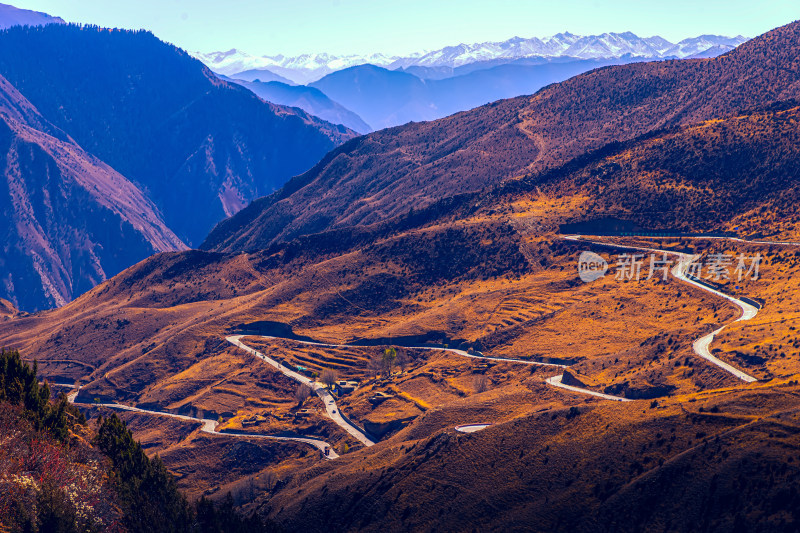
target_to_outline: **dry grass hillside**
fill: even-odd
[[[319,522],[334,530],[391,531],[411,530],[650,531],[792,531],[797,527],[798,481],[799,477],[797,384],[756,391],[716,391],[711,394],[674,397],[653,408],[646,402],[621,404],[586,401],[569,409],[542,402],[531,405],[531,411],[473,434],[461,434],[448,427],[424,428],[424,437],[413,431],[440,413],[431,413],[399,435],[328,472],[310,470],[278,491],[263,496],[254,507],[292,528],[316,528]]]
[[[510,178],[558,167],[574,158],[612,142],[629,140],[659,129],[683,126],[794,98],[800,97],[800,66],[797,59],[800,46],[800,24],[792,23],[753,39],[729,53],[713,59],[653,62],[601,68],[545,88],[531,96],[506,100],[429,123],[415,124],[381,131],[356,139],[333,151],[314,168],[290,181],[280,192],[256,201],[238,215],[219,224],[202,245],[205,249],[231,251],[260,249],[274,242],[329,229],[374,222],[429,205],[442,198],[491,187]]]
[[[444,157],[456,168],[476,154],[456,144],[421,148],[402,136],[410,131],[444,129],[446,122],[411,126],[351,141],[289,187],[265,217],[244,213],[247,229],[234,240],[250,251],[164,253],[139,263],[60,309],[29,315],[9,310],[0,322],[0,343],[37,356],[45,376],[80,382],[79,402],[114,401],[158,411],[221,419],[218,429],[316,437],[327,441],[341,457],[328,461],[308,445],[202,433],[197,422],[175,422],[153,414],[125,415],[151,453],[160,453],[191,495],[235,491],[238,503],[294,530],[349,530],[790,531],[798,529],[798,340],[793,299],[800,247],[693,238],[602,238],[607,245],[564,239],[558,226],[613,215],[640,225],[694,230],[743,228],[749,234],[792,236],[797,111],[793,103],[731,116],[741,106],[793,95],[796,57],[791,54],[800,26],[790,24],[721,58],[600,70],[522,100],[504,102],[444,120],[468,122],[471,132],[453,130],[462,141],[503,145],[479,160],[498,167],[537,127],[564,145],[542,169],[614,139],[603,127],[606,111],[621,140],[545,173],[524,163],[525,178],[482,191],[442,198],[408,212],[401,202],[388,209],[357,180],[333,199],[334,185],[315,194],[376,215],[281,243],[277,237],[338,224],[302,218],[282,234],[292,203],[318,185],[313,176],[359,177],[364,164],[380,175],[383,159],[359,154],[359,147],[392,138],[400,193]],[[716,253],[763,255],[760,278],[720,284],[722,290],[760,302],[757,317],[729,325],[710,346],[717,358],[757,378],[749,383],[694,352],[694,340],[739,318],[739,309],[726,299],[668,276],[621,280],[615,262],[625,245],[666,248],[707,258]],[[320,397],[303,398],[295,382],[271,365],[224,340],[236,332],[252,348],[309,377],[335,370],[338,378],[359,382],[353,391],[337,393],[337,409],[375,437],[376,445],[366,447],[326,416]],[[490,112],[504,113],[513,122],[538,105],[554,116],[584,87],[597,99],[575,109],[593,116],[526,124],[526,131],[483,121]],[[587,249],[603,255],[612,266],[605,278],[586,284],[578,278],[578,256]],[[759,64],[769,87],[737,82]],[[480,360],[449,351],[419,349],[420,343],[495,357],[502,360]],[[417,150],[427,150],[416,175],[403,165]],[[458,178],[495,183],[488,167]],[[458,424],[492,424],[470,435],[454,430]],[[547,384],[546,379],[561,374],[570,391]],[[449,184],[446,174],[436,171],[430,183]],[[611,394],[629,402],[609,401],[586,392]],[[776,64],[787,65],[784,71],[766,73]]]
[[[544,175],[533,175],[500,189],[505,192],[494,203],[506,205],[524,201],[540,202],[544,198],[583,197],[582,205],[572,207],[564,222],[578,222],[608,218],[629,221],[647,229],[676,232],[730,231],[747,236],[767,237],[773,240],[790,240],[798,236],[792,214],[797,201],[798,187],[795,172],[800,154],[797,149],[800,111],[796,101],[787,101],[771,110],[752,112],[658,132],[624,144],[613,144]],[[599,225],[589,230],[600,231],[603,227]]]
[[[734,307],[713,296],[670,279],[620,283],[611,276],[589,285],[576,279],[577,254],[587,245],[523,231],[528,225],[508,221],[508,214],[499,211],[453,222],[428,224],[396,234],[377,234],[370,245],[344,238],[337,244],[329,234],[324,251],[288,245],[253,254],[226,255],[197,252],[159,255],[126,271],[65,308],[38,315],[22,316],[0,323],[4,343],[39,355],[41,372],[54,378],[81,380],[84,401],[102,398],[154,409],[222,419],[221,429],[242,430],[244,420],[258,415],[264,419],[252,432],[314,435],[329,441],[344,458],[321,465],[318,453],[302,445],[262,441],[239,444],[246,453],[230,455],[227,450],[240,440],[198,433],[198,425],[168,422],[150,415],[125,415],[152,453],[159,452],[191,494],[252,486],[251,480],[280,479],[274,494],[289,498],[283,488],[320,471],[339,472],[339,465],[362,464],[394,442],[407,448],[414,441],[431,438],[459,424],[485,422],[499,424],[535,416],[539,412],[606,403],[547,386],[543,379],[561,372],[558,368],[499,362],[487,364],[448,353],[399,349],[407,359],[405,369],[389,378],[376,376],[369,363],[390,342],[402,344],[415,336],[455,346],[476,348],[488,355],[573,365],[569,372],[591,390],[644,399],[634,403],[645,418],[660,411],[649,408],[653,398],[686,406],[698,391],[714,397],[717,391],[740,390],[740,381],[692,354],[692,340],[737,316]],[[349,417],[382,440],[375,448],[366,450],[324,416],[319,399],[307,400],[308,417],[296,418],[295,383],[223,340],[240,325],[269,320],[292,326],[295,334],[333,343],[363,343],[365,339],[381,339],[374,348],[314,348],[295,341],[266,341],[256,336],[244,337],[243,342],[285,362],[317,373],[335,369],[339,378],[358,381],[358,389],[341,397],[338,405]],[[779,298],[787,274],[772,267],[781,264],[770,255],[759,283],[743,291],[767,300],[766,311],[783,314],[789,301]],[[798,370],[777,356],[764,366],[747,357],[730,356],[731,364],[782,383],[793,380]],[[658,243],[710,253],[707,242],[688,241]],[[749,354],[748,342],[729,347],[720,340],[721,349]],[[453,263],[438,259],[437,242]],[[362,465],[364,475],[382,472]],[[614,249],[596,249],[612,258]]]

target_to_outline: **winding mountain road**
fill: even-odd
[[[294,437],[232,432],[216,432],[217,421],[209,419],[204,419],[172,413],[144,409],[117,403],[95,403],[91,404],[75,403],[81,387],[73,386],[74,390],[67,397],[69,402],[75,405],[80,405],[88,407],[104,407],[112,409],[158,416],[162,416],[190,422],[198,422],[202,424],[200,431],[210,434],[230,437],[263,439],[298,442],[309,445],[319,450],[326,459],[335,459],[339,456],[328,443],[322,440],[309,437]],[[70,386],[59,382],[57,386]]]
[[[680,260],[672,270],[673,276],[684,282],[728,300],[741,309],[741,315],[733,323],[749,320],[755,317],[758,312],[758,308],[748,303],[698,282],[687,275],[687,271],[694,257],[686,254],[679,254]],[[758,380],[754,377],[713,356],[710,350],[710,346],[716,336],[730,324],[717,329],[697,339],[693,344],[693,348],[696,354],[732,374],[741,380],[750,383]]]
[[[246,335],[233,335],[225,338],[228,342],[268,363],[286,376],[300,383],[308,385],[323,401],[328,417],[353,437],[366,446],[371,446],[376,443],[361,429],[347,419],[337,407],[335,400],[325,386],[295,371],[262,353],[242,343],[240,339]],[[317,343],[305,342],[305,344],[311,344],[323,346],[335,346]],[[264,337],[260,338],[275,339],[275,337]]]
[[[363,430],[351,422],[338,408],[330,392],[322,385],[241,342],[241,337],[257,337],[261,339],[289,341],[307,345],[334,348],[375,348],[375,346],[344,344],[334,344],[263,335],[233,335],[226,337],[227,341],[266,362],[291,379],[309,385],[316,394],[323,400],[328,416],[338,425],[366,446],[371,446],[375,444]],[[405,348],[429,351],[436,351],[452,353],[467,358],[549,367],[566,368],[566,365],[518,359],[512,359],[471,354],[463,350],[447,348],[423,346],[405,347]]]
[[[750,320],[756,316],[758,308],[744,301],[699,282],[687,274],[688,269],[695,259],[693,255],[673,251],[654,248],[631,246],[584,239],[577,234],[563,237],[568,240],[578,241],[600,246],[625,249],[670,255],[678,257],[678,263],[671,269],[671,273],[676,279],[727,300],[737,306],[742,313],[733,323]],[[697,355],[748,383],[757,381],[756,378],[740,370],[712,355],[709,347],[718,333],[731,324],[727,324],[695,340],[693,344],[693,349]],[[756,244],[796,245],[799,243],[784,243],[761,241],[749,241],[737,238],[714,237],[718,240],[730,240],[736,242]]]
[[[226,341],[260,359],[295,381],[308,385],[316,395],[322,399],[327,416],[350,435],[367,447],[374,445],[375,441],[362,429],[349,420],[338,407],[333,397],[325,386],[295,371],[261,352],[244,344],[241,340],[245,336],[271,340],[289,341],[307,345],[332,348],[374,348],[374,346],[347,344],[334,344],[263,335],[240,335],[227,336]],[[585,239],[579,235],[569,235],[562,238],[605,247],[677,256],[678,261],[671,270],[672,276],[683,282],[727,300],[737,306],[742,314],[730,324],[753,319],[758,312],[758,307],[708,286],[691,277],[687,272],[695,257],[684,253],[654,248],[632,246]],[[94,405],[115,409],[168,417],[202,423],[201,431],[209,434],[251,438],[263,438],[305,443],[322,451],[325,458],[334,459],[339,457],[325,441],[308,437],[286,437],[238,433],[216,432],[216,421],[171,413],[147,410],[115,403],[103,403]],[[753,382],[757,379],[712,355],[710,345],[716,337],[729,323],[693,341],[693,349],[697,355],[747,383]],[[525,360],[486,356],[457,349],[425,346],[408,346],[409,349],[446,352],[466,358],[558,368],[568,368],[568,365]],[[546,379],[546,384],[565,390],[618,402],[631,402],[631,399],[610,395],[562,383],[563,373]],[[749,241],[737,238],[712,237],[716,239],[753,244],[800,246],[800,243],[759,241]],[[455,428],[461,432],[474,432],[485,428],[490,424],[465,424]],[[74,403],[78,393],[77,389],[68,395],[70,402]],[[324,453],[328,448],[328,456]]]

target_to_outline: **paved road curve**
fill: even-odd
[[[684,282],[728,300],[741,309],[741,315],[733,323],[750,320],[756,316],[759,309],[748,303],[704,285],[687,276],[686,272],[692,261],[692,255],[680,254],[679,263],[673,268],[672,273],[676,278]],[[756,381],[756,378],[713,356],[710,350],[710,346],[716,335],[726,328],[727,324],[696,340],[693,344],[694,351],[701,357],[727,371],[742,380],[749,383]]]
[[[484,429],[492,425],[484,422],[483,424],[467,424],[455,426],[455,430],[459,432],[466,433],[473,433]]]
[[[235,335],[226,337],[227,341],[265,361],[285,375],[296,381],[307,384],[323,399],[329,417],[351,435],[368,447],[375,443],[359,428],[342,415],[333,398],[324,386],[292,370],[288,367],[241,342],[241,338],[245,336],[271,340],[284,340],[308,345],[333,348],[375,348],[375,346],[330,344],[279,337],[258,335]],[[438,351],[451,353],[468,358],[549,367],[566,368],[566,365],[518,359],[512,359],[471,354],[463,350],[437,347],[420,346],[404,348],[431,351]]]
[[[366,446],[371,446],[375,444],[362,429],[356,426],[342,415],[336,404],[335,400],[325,386],[295,371],[275,360],[241,342],[241,338],[246,335],[236,335],[226,337],[227,341],[266,362],[291,379],[306,384],[322,399],[329,417],[349,434]],[[305,342],[305,344],[313,344],[323,346],[335,346],[316,343]],[[261,336],[266,339],[275,339],[275,337]]]
[[[142,409],[117,403],[102,403],[84,404],[76,403],[75,400],[79,392],[79,387],[77,387],[67,396],[70,403],[77,405],[83,405],[87,407],[104,407],[113,409],[159,416],[163,416],[191,422],[198,422],[202,424],[201,431],[208,434],[242,438],[271,439],[269,440],[292,441],[307,444],[321,451],[323,456],[328,459],[335,459],[339,457],[338,455],[328,443],[322,440],[309,437],[291,437],[230,432],[220,432],[216,431],[217,421],[209,419],[202,419],[189,416],[157,411]],[[56,384],[60,386],[70,386],[65,384]],[[328,449],[328,455],[324,454],[326,449]]]
[[[597,397],[608,400],[623,402],[633,401],[630,399],[624,398],[597,392],[587,389],[579,387],[567,385],[562,382],[563,374],[555,376],[546,379],[546,384],[567,390]]]
[[[727,300],[731,302],[741,310],[741,315],[732,323],[753,319],[756,315],[759,309],[748,303],[698,282],[687,275],[687,271],[695,256],[678,252],[653,248],[630,246],[582,239],[581,236],[574,235],[564,237],[569,240],[579,241],[601,246],[665,254],[678,257],[678,263],[673,267],[671,272],[674,277],[683,282]],[[716,335],[724,329],[727,325],[697,339],[693,344],[693,348],[696,354],[740,379],[746,382],[755,382],[756,378],[713,356],[710,351],[710,345]],[[769,243],[765,241],[746,241],[735,238],[728,238],[733,241],[749,243],[790,245],[795,243]],[[717,238],[724,241],[726,238]]]

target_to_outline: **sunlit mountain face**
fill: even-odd
[[[796,292],[800,289],[800,184],[800,22],[788,23],[748,40],[707,35],[675,42],[630,33],[572,34],[449,47],[402,57],[364,55],[247,56],[235,50],[198,57],[146,30],[111,29],[69,20],[78,4],[56,17],[0,5],[0,112],[0,229],[4,236],[0,268],[0,530],[149,532],[426,531],[795,531],[800,529],[800,341]],[[176,17],[184,29],[200,25],[187,13]],[[157,11],[169,26],[173,4]],[[95,8],[107,17],[116,12],[110,4]],[[222,31],[228,11],[215,13]]]

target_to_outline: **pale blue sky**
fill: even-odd
[[[660,35],[673,41],[705,33],[753,36],[800,18],[800,2],[796,0],[527,0],[286,0],[18,0],[3,0],[19,7],[47,12],[70,21],[133,29],[146,28],[159,37],[187,49],[207,52],[235,48],[259,55],[296,54],[308,52],[405,54],[426,49],[430,50],[453,44],[504,40],[514,36],[541,37],[564,31],[580,34],[631,31],[641,36]]]

